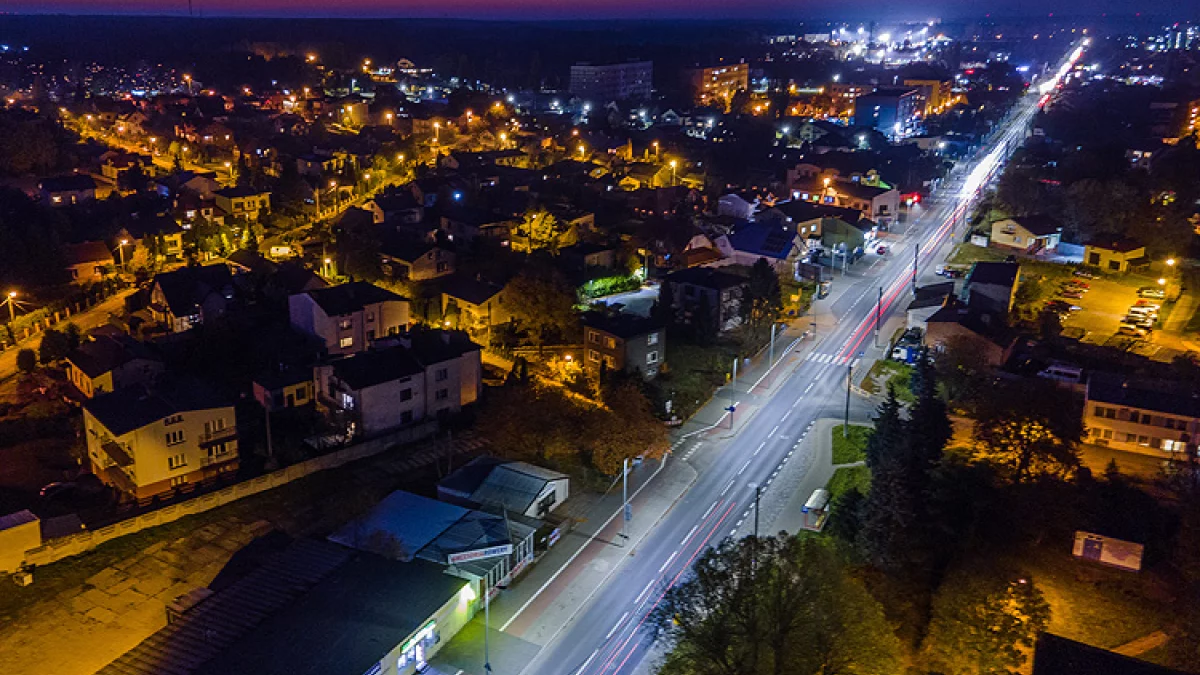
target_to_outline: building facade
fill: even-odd
[[[357,353],[366,349],[378,339],[399,333],[409,323],[409,301],[401,296],[366,282],[351,282],[342,285],[316,289],[292,295],[288,297],[290,323],[293,327],[322,341],[328,354],[341,355]]]
[[[1086,385],[1084,421],[1088,443],[1159,457],[1183,457],[1187,453],[1195,453],[1200,432],[1200,404],[1191,395],[1166,392],[1147,386],[1102,376],[1093,376]]]
[[[605,64],[593,64],[583,63],[570,66],[570,92],[574,95],[589,101],[594,105],[601,105],[611,101],[638,100],[648,99],[652,93],[653,62],[649,61],[636,61],[627,63]]]
[[[209,393],[202,387],[186,385],[152,393],[141,387],[125,389],[95,397],[84,405],[84,426],[88,455],[93,473],[128,497],[142,500],[234,471],[238,468],[238,434],[235,410],[231,403]]]
[[[869,126],[892,138],[906,135],[913,130],[919,108],[919,97],[915,89],[907,88],[878,88],[874,92],[857,97],[854,101],[854,124],[861,126]]]
[[[598,375],[602,367],[614,372],[625,372],[636,373],[650,380],[658,375],[666,355],[666,331],[654,321],[638,316],[627,314],[608,315],[590,312],[584,319],[585,368],[594,376]]]
[[[726,64],[710,67],[688,69],[686,73],[689,87],[694,101],[698,106],[717,106],[728,111],[733,96],[739,91],[749,90],[749,66],[745,62],[736,64]]]

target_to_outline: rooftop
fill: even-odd
[[[1114,375],[1096,374],[1089,379],[1087,393],[1088,401],[1161,412],[1185,417],[1200,418],[1200,396],[1193,392],[1180,390],[1160,383],[1131,382]]]
[[[1008,287],[1013,286],[1017,281],[1020,267],[1018,263],[998,262],[975,262],[966,279],[966,285],[981,284],[991,284]]]
[[[716,289],[722,289],[738,287],[746,283],[746,278],[729,272],[707,267],[694,267],[670,273],[666,278],[667,282],[689,284],[702,287]]]
[[[1118,238],[1120,239],[1100,240],[1091,241],[1087,243],[1087,247],[1107,250],[1120,253],[1130,253],[1143,248],[1145,246],[1140,242],[1131,238]]]
[[[583,321],[586,326],[618,337],[623,339],[627,339],[651,333],[662,329],[661,324],[655,320],[627,313],[587,312],[583,316]]]
[[[328,316],[341,316],[364,310],[366,305],[390,301],[403,301],[405,298],[385,289],[364,281],[357,281],[306,292]]]
[[[352,389],[360,390],[388,382],[424,373],[424,367],[405,346],[397,346],[392,348],[370,350],[347,358],[337,360],[333,364],[333,370],[336,377]]]
[[[729,237],[730,244],[737,250],[779,260],[786,260],[791,254],[795,247],[796,231],[794,227],[783,227],[771,222],[758,221],[749,223],[739,224]]]
[[[99,335],[88,341],[82,343],[68,354],[68,361],[90,378],[98,377],[136,359],[154,359],[154,357],[143,344],[127,336],[117,336]]]
[[[1044,236],[1062,232],[1063,225],[1053,218],[1045,215],[1031,215],[1014,217],[1007,219],[1013,221],[1032,234],[1036,236]]]
[[[218,263],[212,265],[183,267],[174,271],[157,274],[154,278],[154,282],[161,290],[171,312],[177,316],[186,316],[195,313],[197,307],[212,293],[221,293],[231,284],[231,274],[226,264]]]
[[[233,406],[233,401],[218,392],[208,384],[193,380],[164,383],[152,391],[140,386],[127,388],[99,395],[84,403],[84,408],[115,436],[120,436],[176,413]]]

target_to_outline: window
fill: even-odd
[[[1162,444],[1162,449],[1169,452],[1182,452],[1186,450],[1186,445],[1183,441],[1164,440]]]
[[[657,345],[659,341],[659,337],[658,333],[652,333],[647,336],[647,345]]]
[[[347,336],[343,337],[339,340],[339,346],[342,348],[349,348],[353,346],[353,337]]]
[[[441,401],[448,400],[449,394],[448,389],[443,388],[436,391],[435,396],[435,400]]]
[[[1137,441],[1137,435],[1132,433],[1125,433],[1125,442],[1134,443]]]
[[[1102,437],[1107,440],[1111,440],[1113,437],[1113,431],[1110,429],[1104,429],[1102,433]]]
[[[600,362],[600,354],[595,350],[588,349],[587,352],[587,357],[589,361],[594,362]]]
[[[435,382],[442,382],[448,379],[448,368],[442,368],[435,371]]]
[[[370,323],[374,321],[374,313],[372,312],[367,312],[366,315],[366,322]]]
[[[646,362],[649,364],[654,364],[658,362],[658,351],[649,351],[646,356]]]
[[[349,319],[341,319],[338,324],[339,329],[346,330],[350,329],[354,323]]]
[[[399,397],[401,401],[410,401],[413,397],[413,393],[411,388],[407,388],[400,391]]]
[[[600,334],[595,331],[588,331],[588,342],[595,344],[601,344]]]
[[[614,349],[616,345],[615,339],[611,337],[605,337],[605,347],[609,349]]]
[[[1164,423],[1165,428],[1170,429],[1176,429],[1176,421],[1172,418],[1165,418]]]
[[[1146,425],[1150,425],[1152,421],[1152,416],[1147,413],[1141,413],[1141,424]]]
[[[177,445],[184,442],[184,430],[174,430],[165,434],[165,442],[167,446]]]
[[[353,397],[350,393],[342,392],[340,395],[341,407],[346,410],[353,410],[355,406],[355,402]]]
[[[221,443],[213,446],[208,449],[208,458],[215,458],[228,454],[228,449],[225,443]]]
[[[182,453],[174,455],[168,457],[168,470],[176,470],[183,467],[186,467],[187,463],[186,458],[186,454]]]
[[[167,426],[183,422],[183,414],[177,414],[168,416],[164,420],[164,425],[168,425]]]
[[[170,478],[169,483],[170,487],[178,487],[188,483],[187,476],[184,476],[178,476]]]

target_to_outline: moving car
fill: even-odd
[[[886,254],[888,250],[886,246],[883,245],[879,245],[876,250],[876,254],[881,256]]]

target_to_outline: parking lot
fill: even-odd
[[[1102,344],[1117,333],[1119,325],[1131,306],[1138,300],[1138,283],[1125,280],[1098,279],[1083,280],[1090,285],[1090,289],[1077,299],[1063,298],[1064,301],[1082,307],[1082,311],[1072,312],[1063,324],[1065,329],[1075,328],[1087,331],[1083,341]],[[1148,339],[1154,340],[1153,332]]]

